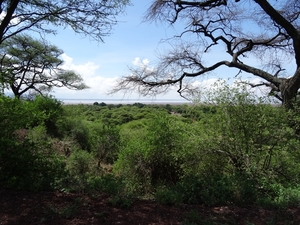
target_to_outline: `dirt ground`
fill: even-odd
[[[187,205],[173,206],[161,205],[153,201],[138,200],[124,208],[121,205],[113,204],[111,199],[105,195],[100,195],[94,196],[76,193],[76,194],[53,192],[42,192],[34,193],[30,192],[6,191],[0,190],[0,225],[7,225],[24,224],[32,225],[36,224],[47,225],[73,225],[114,224],[119,224],[130,225],[134,224],[145,225],[172,225],[181,224],[185,225],[192,224],[229,224],[248,225],[253,224],[257,225],[274,224],[300,224],[300,208],[290,208],[279,210],[263,209],[259,207],[252,206],[244,207],[228,206],[210,207],[199,205]]]

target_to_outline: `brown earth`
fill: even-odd
[[[233,205],[218,207],[210,207],[199,205],[192,205],[168,206],[159,204],[153,201],[138,200],[131,204],[130,207],[123,208],[118,205],[113,204],[111,199],[105,195],[94,196],[76,193],[44,192],[35,193],[19,191],[0,191],[0,225],[28,224],[32,225],[36,224],[47,225],[73,225],[120,224],[127,225],[131,224],[150,225],[203,224],[229,224],[248,225],[253,224],[257,225],[274,224],[300,224],[300,208],[290,208],[279,210],[263,209],[255,206],[239,207]]]

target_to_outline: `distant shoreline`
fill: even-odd
[[[94,104],[95,102],[109,104],[117,105],[118,104],[133,104],[137,103],[148,104],[167,105],[165,104],[176,105],[191,104],[193,103],[185,100],[175,99],[162,99],[158,100],[154,99],[155,100],[137,99],[57,99],[60,101],[64,104],[68,105],[71,104]]]

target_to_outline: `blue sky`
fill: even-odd
[[[104,38],[105,43],[98,43],[92,40],[88,37],[83,37],[75,33],[70,29],[60,30],[56,36],[51,36],[47,37],[50,43],[56,45],[64,51],[63,59],[65,60],[64,68],[73,70],[81,74],[85,82],[91,89],[79,91],[73,91],[63,88],[56,89],[52,94],[59,99],[122,99],[126,100],[131,99],[145,99],[134,93],[125,96],[121,93],[110,96],[106,93],[116,84],[116,80],[120,77],[130,73],[128,66],[132,66],[143,60],[155,64],[158,54],[169,48],[167,43],[161,41],[176,34],[180,33],[181,29],[177,24],[174,28],[166,23],[157,23],[143,22],[143,16],[153,0],[132,0],[132,6],[127,7],[125,15],[120,15],[118,19],[119,23],[114,27],[111,35]],[[238,72],[222,68],[217,70],[208,76],[204,76],[200,81],[204,87],[213,83],[219,78],[228,78]],[[181,99],[175,90],[165,95],[156,96],[156,99]],[[210,55],[215,60],[219,58],[225,57],[217,52]]]
[[[153,0],[132,0],[132,6],[126,7],[126,12],[118,17],[119,22],[113,29],[112,34],[104,38],[104,43],[99,43],[90,39],[89,37],[83,37],[75,33],[70,29],[59,30],[57,36],[50,35],[46,38],[50,43],[56,45],[64,51],[63,59],[65,60],[65,69],[71,69],[81,74],[85,82],[91,89],[79,91],[74,91],[63,88],[59,88],[55,89],[52,95],[59,99],[124,99],[124,101],[130,99],[147,99],[152,100],[153,98],[140,97],[137,93],[126,95],[119,93],[112,95],[107,95],[108,91],[116,84],[116,81],[119,77],[130,74],[128,67],[145,60],[155,64],[159,54],[168,48],[168,43],[161,41],[181,32],[179,28],[170,26],[166,23],[157,23],[143,22],[143,16]],[[156,99],[174,99],[183,100],[175,90],[163,95],[156,96]],[[212,83],[218,78],[212,77],[204,82]]]
[[[121,93],[110,96],[106,94],[115,84],[117,78],[129,74],[128,66],[132,66],[140,60],[147,60],[153,62],[157,59],[157,55],[163,45],[161,42],[162,39],[169,37],[176,33],[175,27],[171,27],[166,24],[158,24],[146,22],[142,22],[144,14],[150,5],[151,0],[132,0],[132,6],[126,7],[126,13],[118,17],[119,22],[113,29],[112,34],[104,38],[104,43],[99,43],[90,39],[89,37],[83,37],[75,33],[70,29],[60,30],[56,36],[48,36],[47,38],[50,43],[56,45],[64,51],[63,59],[65,60],[65,68],[74,70],[81,74],[90,89],[79,91],[73,91],[63,88],[56,89],[51,94],[60,99],[121,99],[140,98],[136,93],[125,96]],[[163,96],[159,96],[156,98],[180,99],[177,93],[170,93]]]

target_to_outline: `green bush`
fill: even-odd
[[[41,144],[33,142],[27,139],[21,142],[16,142],[14,143],[1,154],[0,181],[1,185],[5,188],[11,189],[36,191],[39,190],[50,190],[56,188],[60,179],[62,179],[65,175],[65,162],[63,158],[56,155],[49,148],[45,147],[41,149]]]
[[[122,208],[130,208],[136,197],[133,193],[126,190],[125,186],[122,179],[111,174],[105,174],[102,176],[97,176],[91,177],[88,181],[89,191],[92,192],[99,192],[108,194],[110,197],[109,203],[115,206]]]
[[[213,93],[210,103],[214,105],[214,113],[203,116],[200,121],[195,123],[200,127],[192,133],[198,141],[188,141],[180,156],[182,162],[181,167],[183,171],[183,179],[181,182],[189,184],[189,174],[194,174],[201,183],[196,185],[188,186],[185,193],[189,193],[189,190],[196,189],[200,196],[194,198],[197,202],[202,201],[211,204],[215,202],[233,201],[240,204],[248,204],[256,203],[262,199],[267,198],[270,191],[262,181],[272,184],[276,187],[290,185],[295,186],[299,180],[299,140],[295,131],[289,124],[290,115],[281,107],[277,107],[267,104],[245,88],[241,86],[234,88],[225,85],[224,87]],[[227,185],[214,184],[214,177],[221,175],[228,178]],[[274,200],[280,196],[279,189],[273,188],[271,192]],[[215,193],[223,193],[223,187],[228,187],[226,193],[230,195],[223,194],[219,196]],[[189,143],[195,143],[197,148],[189,147]],[[211,177],[210,182],[207,181],[205,177]],[[201,184],[206,184],[203,190]],[[231,200],[225,196],[232,196]],[[196,196],[191,193],[188,196]],[[198,130],[198,135],[194,132]]]
[[[178,192],[182,194],[182,198],[183,202],[190,204],[201,204],[210,205],[225,204],[229,203],[233,201],[233,182],[228,176],[222,175],[214,174],[210,176],[204,175],[200,177],[193,176],[184,178],[174,187]]]
[[[100,175],[101,173],[96,166],[96,162],[94,158],[91,154],[86,151],[82,150],[74,150],[71,154],[67,161],[67,165],[66,167],[69,175],[65,180],[66,189],[74,191],[81,191],[88,190],[89,188],[88,182],[89,178],[94,176],[96,175]]]
[[[140,140],[136,136],[137,140],[128,140],[127,146],[120,151],[118,158],[113,168],[115,172],[123,177],[126,183],[127,187],[130,191],[137,191],[148,192],[151,188],[150,176],[151,170],[151,165],[147,161],[144,156],[147,149],[144,142]]]
[[[181,175],[180,160],[176,156],[176,151],[178,151],[180,147],[180,126],[175,119],[165,114],[158,116],[147,124],[147,131],[143,132],[137,133],[129,139],[127,138],[123,139],[122,146],[123,148],[121,149],[114,167],[115,171],[125,177],[126,180],[133,189],[143,189],[143,191],[149,191],[154,187],[162,185],[171,185],[176,183],[179,179]]]
[[[98,123],[94,123],[89,126],[90,134],[91,150],[94,154],[97,159],[98,163],[98,167],[100,167],[100,163],[111,164],[113,164],[117,158],[117,155],[119,151],[120,145],[120,137],[119,130],[117,127],[107,126]]]
[[[86,121],[83,120],[79,118],[75,118],[67,116],[64,120],[62,120],[58,123],[59,135],[61,138],[65,138],[73,140],[76,144],[74,144],[75,147],[77,143],[77,147],[83,150],[90,151],[91,151],[90,128],[89,130],[89,128]]]
[[[58,120],[62,119],[63,114],[63,110],[61,102],[51,97],[46,97],[38,96],[33,102],[36,108],[36,111],[42,112],[45,114],[44,125],[46,126],[47,132],[48,134],[56,136],[58,135],[58,131],[57,122]]]
[[[259,192],[258,190],[259,195],[258,204],[259,204],[265,207],[279,208],[294,207],[298,207],[300,203],[300,189],[299,185],[290,184],[288,185],[284,185],[277,182],[278,183],[271,183],[267,181],[269,180],[261,180],[260,183]]]
[[[105,174],[101,176],[91,176],[88,181],[89,186],[90,190],[103,192],[112,196],[115,196],[120,194],[124,192],[125,188],[124,187],[123,180],[119,177],[115,176],[111,174]]]
[[[26,101],[8,98],[6,97],[0,97],[0,103],[1,110],[0,113],[0,118],[1,122],[0,127],[0,184],[3,188],[30,190],[42,190],[55,188],[57,179],[58,181],[64,174],[64,163],[63,159],[56,155],[52,150],[46,133],[46,129],[44,125],[47,118],[46,112],[37,110],[35,101]]]
[[[16,99],[12,99],[7,97],[1,96],[0,99],[0,109],[1,107],[0,116],[1,121],[0,126],[0,131],[1,137],[11,137],[16,130],[21,129],[27,129],[43,123],[45,116],[43,112],[37,111],[32,103]]]
[[[171,188],[161,187],[159,189],[158,187],[155,193],[155,199],[158,203],[166,205],[178,205],[182,203],[183,201],[182,197],[182,193],[176,190]]]
[[[294,130],[288,125],[287,114],[284,108],[280,107],[275,107],[269,104],[264,104],[264,101],[249,91],[243,86],[232,88],[225,86],[215,93],[211,102],[218,104],[216,108],[217,112],[210,117],[204,118],[201,125],[206,137],[203,143],[203,147],[208,154],[215,158],[219,158],[218,163],[223,166],[218,168],[223,171],[227,170],[228,173],[241,173],[246,174],[254,179],[258,180],[263,177],[270,179],[275,179],[281,182],[288,177],[297,180],[300,178],[294,172],[292,177],[290,168],[299,168],[294,162],[299,160],[299,155],[295,149],[299,148],[299,142],[296,138]],[[217,164],[212,166],[217,168]]]
[[[191,204],[206,205],[210,206],[219,205],[224,205],[233,203],[241,205],[249,204],[253,204],[258,203],[259,197],[265,197],[260,194],[257,188],[255,187],[256,183],[255,181],[240,175],[227,175],[213,174],[209,176],[208,174],[204,174],[201,176],[196,176],[186,177],[180,180],[177,184],[170,187],[162,187],[156,189],[155,196],[156,199],[159,203],[171,205],[177,205],[182,203]]]

